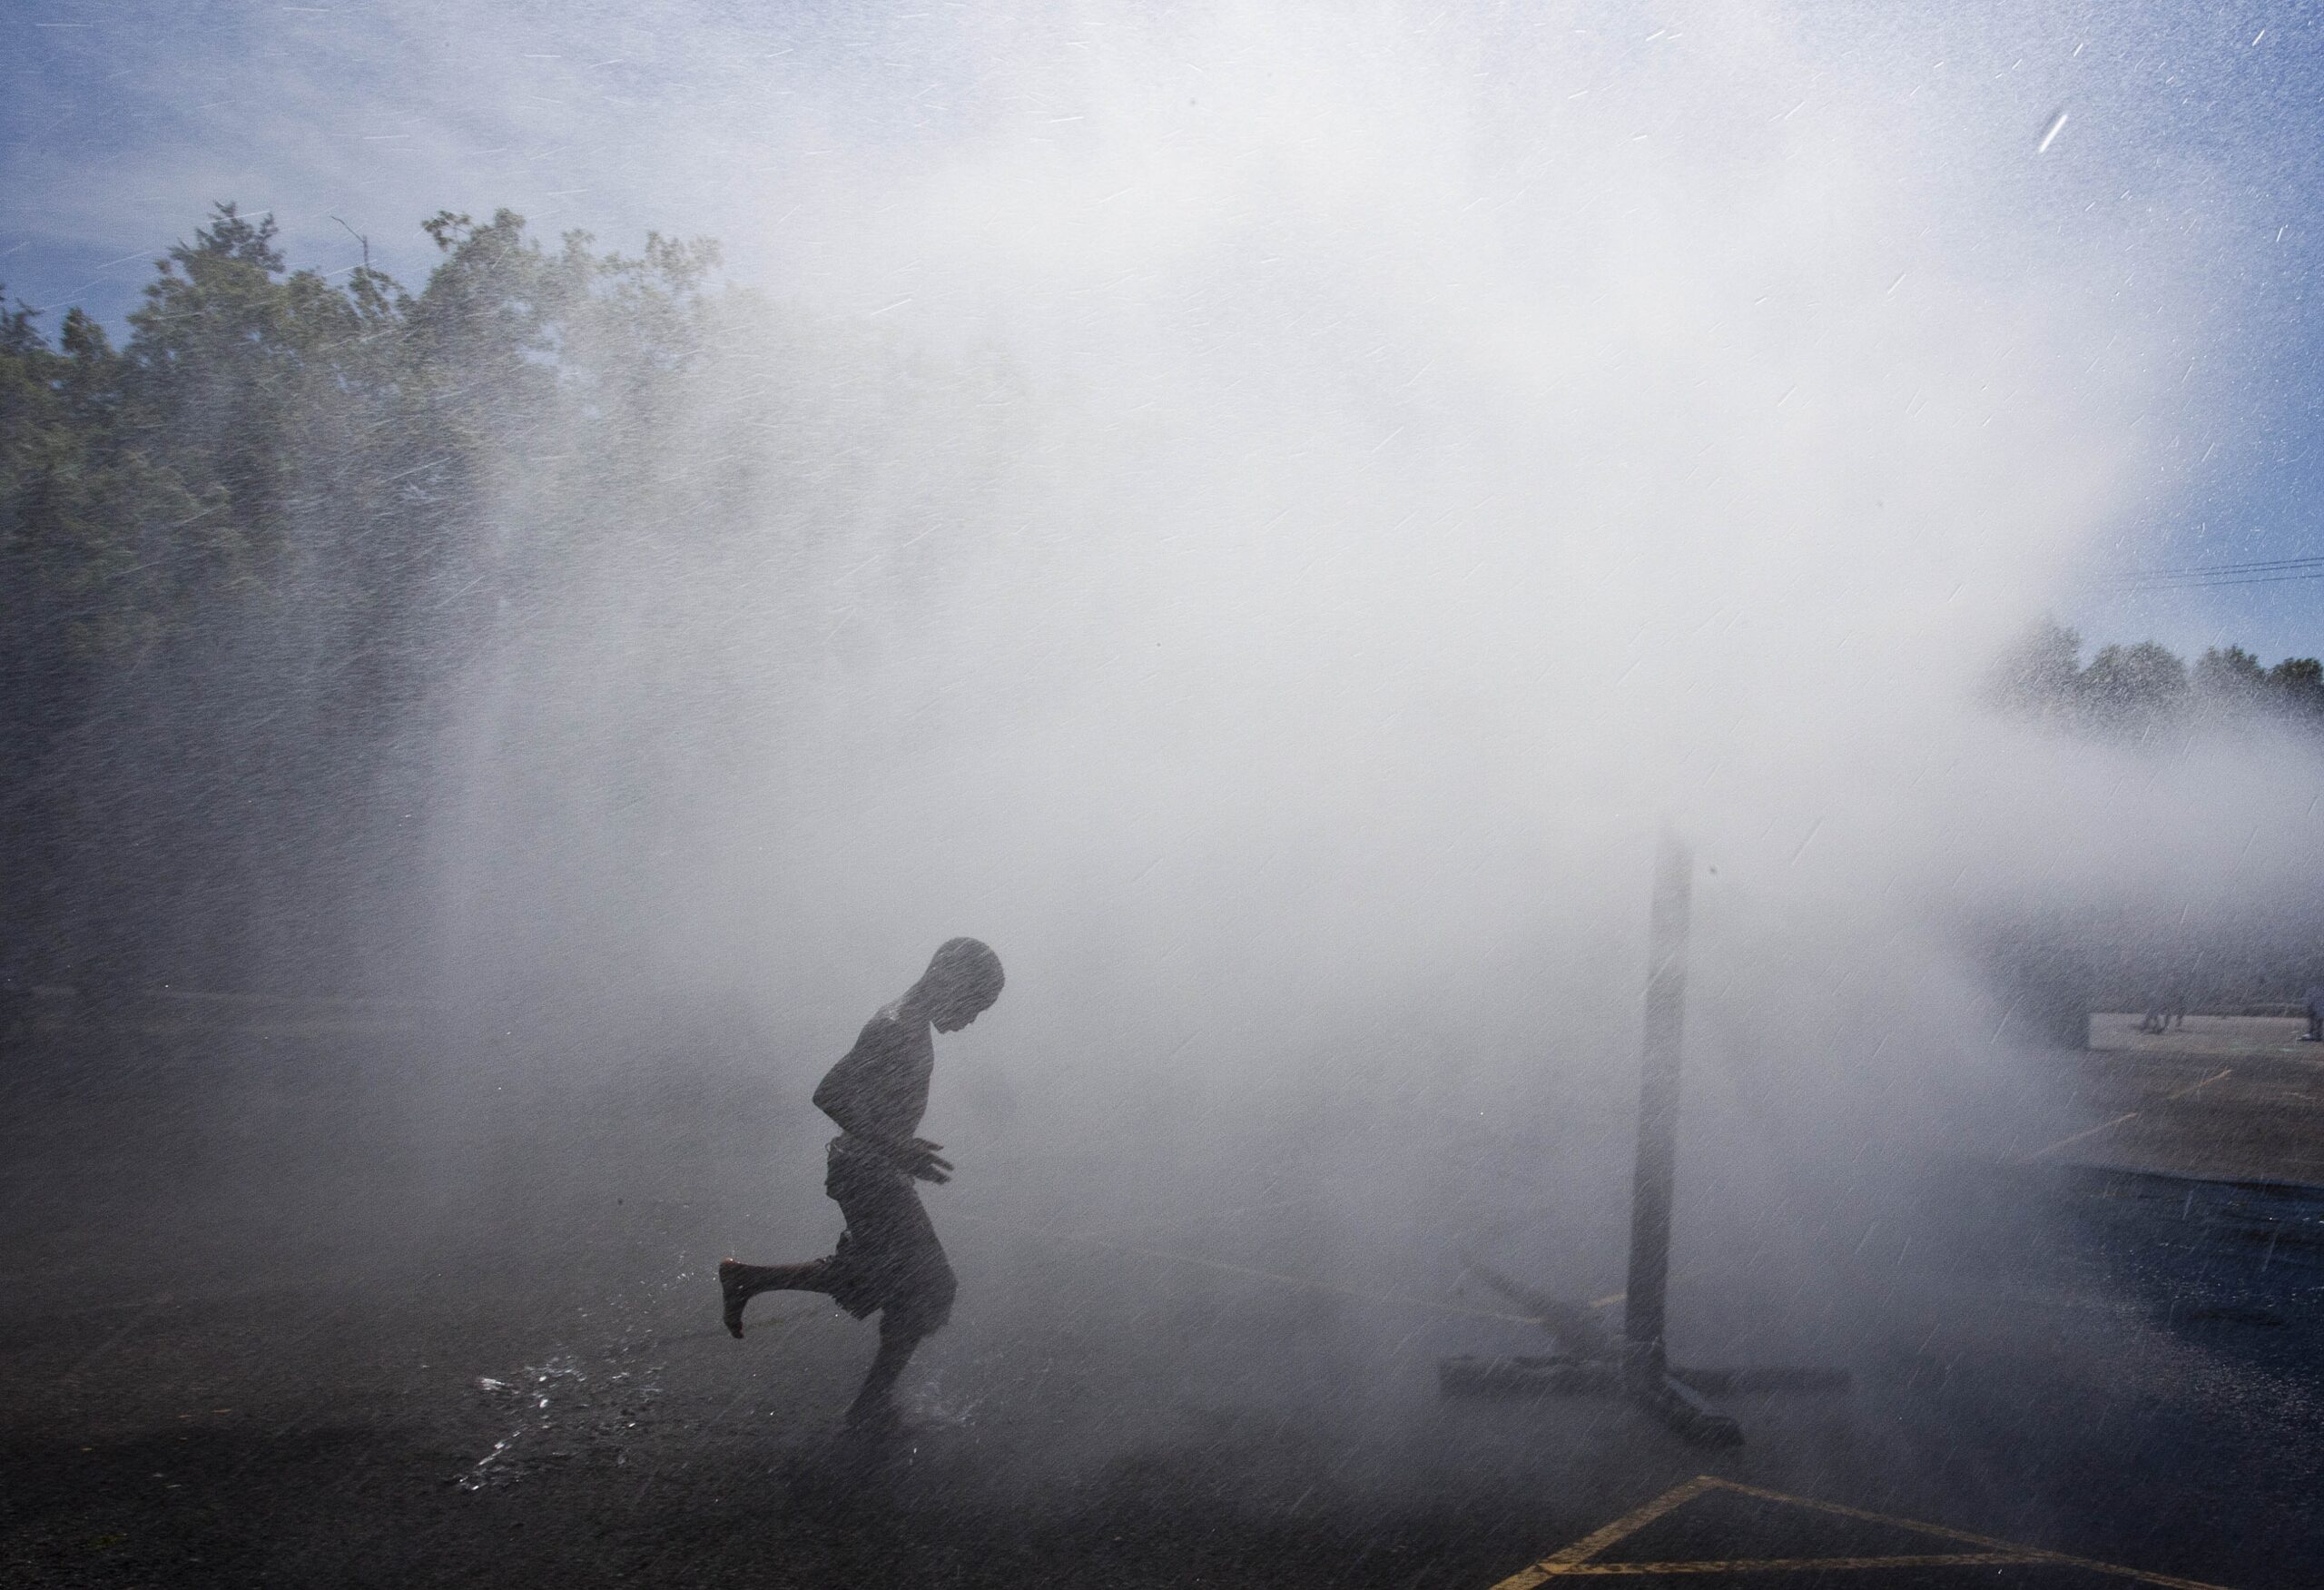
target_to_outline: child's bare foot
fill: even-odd
[[[745,1305],[751,1294],[741,1287],[741,1274],[750,1268],[730,1259],[721,1262],[717,1268],[722,1292],[724,1323],[729,1333],[738,1340],[743,1337],[743,1318]]]

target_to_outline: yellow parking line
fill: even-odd
[[[1558,1570],[1559,1576],[1649,1576],[1787,1571],[1851,1571],[1939,1566],[1975,1566],[2043,1564],[2050,1560],[2043,1555],[2011,1553],[1979,1553],[1868,1557],[1820,1557],[1602,1563],[1581,1563]]]
[[[1871,1571],[1892,1567],[2013,1565],[2073,1567],[2167,1590],[2226,1590],[2222,1586],[2078,1556],[1940,1526],[1775,1491],[1714,1476],[1700,1476],[1678,1486],[1561,1551],[1497,1584],[1492,1590],[1532,1590],[1551,1577],[1682,1575],[1756,1571]],[[1982,1549],[1973,1553],[1858,1557],[1736,1559],[1600,1563],[1590,1559],[1662,1516],[1715,1488],[1765,1501],[1899,1528]]]
[[[1551,1577],[1570,1572],[1571,1568],[1719,1484],[1716,1476],[1702,1476],[1681,1485],[1549,1557],[1500,1582],[1492,1590],[1531,1590]]]
[[[1906,1519],[1761,1488],[1724,1478],[1714,1482],[1722,1488],[1765,1500],[1904,1528],[1988,1549],[2020,1552],[2047,1564],[2073,1566],[2126,1578],[2171,1590],[2226,1590],[2219,1585],[2167,1575],[1979,1535],[1921,1521]]]

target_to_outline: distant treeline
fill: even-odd
[[[928,518],[975,499],[976,452],[1007,458],[1005,434],[931,456],[919,412],[961,435],[960,412],[1005,416],[1005,370],[932,370],[918,353],[714,286],[715,246],[650,237],[635,258],[599,252],[585,233],[546,248],[507,211],[480,223],[448,212],[425,223],[440,258],[416,293],[367,263],[335,276],[288,268],[271,223],[224,205],[157,265],[121,346],[78,308],[49,331],[21,303],[0,316],[0,985],[390,993],[423,980],[427,880],[451,867],[438,819],[478,736],[460,734],[460,685],[499,648],[596,646],[559,582],[610,548],[704,569],[777,565],[806,588],[812,557],[853,534],[899,548],[921,544]],[[1994,691],[2005,707],[2079,730],[2139,739],[2196,723],[2282,718],[2324,728],[2324,672],[2314,658],[2262,666],[2241,649],[2208,652],[2191,667],[2155,644],[2102,647],[2085,667],[2077,636],[2050,625],[2010,657]],[[501,705],[485,732],[586,736],[594,775],[620,792],[684,769],[682,736],[715,746],[724,731],[696,704],[743,701],[762,736],[773,701],[760,653],[720,660],[715,614],[693,622],[712,642],[674,651],[645,614],[612,665],[657,688],[682,676],[695,715],[630,714],[616,735],[537,698]]]
[[[174,977],[231,986],[266,965],[288,986],[397,983],[382,876],[414,864],[429,822],[430,757],[419,748],[440,729],[443,684],[473,651],[521,618],[527,568],[556,556],[556,536],[620,532],[615,525],[527,524],[492,487],[510,459],[574,456],[611,475],[636,464],[675,421],[675,387],[710,341],[712,245],[650,238],[638,258],[601,253],[579,232],[546,250],[506,211],[483,222],[444,212],[426,224],[442,257],[417,294],[366,264],[342,275],[288,270],[272,223],[225,205],[157,265],[121,347],[77,307],[49,334],[21,302],[0,315],[0,826],[7,883],[0,979],[129,988]]]
[[[2139,743],[2197,727],[2235,729],[2272,722],[2324,733],[2324,663],[2314,657],[2287,657],[2270,667],[2240,646],[2208,648],[2191,665],[2156,641],[2102,645],[2086,665],[2082,661],[2083,639],[2073,629],[2045,619],[2004,657],[1994,675],[1992,698],[2003,708],[2074,731]]]

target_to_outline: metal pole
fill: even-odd
[[[1440,1386],[1449,1394],[1624,1394],[1682,1437],[1699,1445],[1721,1448],[1740,1444],[1745,1435],[1735,1419],[1709,1405],[1706,1397],[1751,1391],[1843,1389],[1849,1384],[1846,1371],[1813,1368],[1671,1368],[1665,1349],[1665,1313],[1674,1191],[1692,858],[1688,847],[1666,825],[1660,836],[1650,914],[1640,1115],[1634,1168],[1632,1224],[1623,1349],[1618,1365],[1588,1328],[1585,1310],[1515,1284],[1464,1254],[1465,1263],[1497,1290],[1532,1311],[1564,1349],[1558,1356],[1491,1359],[1452,1358],[1440,1366]]]
[[[1628,1369],[1632,1376],[1659,1383],[1666,1371],[1665,1309],[1674,1187],[1692,854],[1667,826],[1660,835],[1649,923],[1649,958],[1644,1009],[1641,1091],[1634,1171],[1632,1223],[1625,1318]]]

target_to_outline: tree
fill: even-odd
[[[2004,655],[1993,674],[1992,693],[1998,705],[2021,713],[2057,713],[2072,710],[2079,688],[2082,638],[2078,632],[2044,617]]]
[[[2264,676],[2264,670],[2254,655],[2240,646],[2231,645],[2224,648],[2210,647],[2203,652],[2195,667],[2195,679],[2198,684],[2230,688],[2258,683]]]
[[[2080,679],[2080,694],[2084,709],[2095,723],[2112,732],[2137,736],[2147,736],[2176,721],[2183,714],[2189,688],[2187,669],[2181,658],[2157,642],[2146,641],[2125,647],[2112,644],[2102,647]]]
[[[2311,657],[2281,659],[2268,674],[2268,681],[2281,706],[2309,724],[2324,724],[2324,661]]]
[[[689,412],[680,392],[701,361],[714,246],[649,237],[636,258],[601,252],[580,232],[545,251],[505,209],[482,224],[447,212],[426,223],[442,258],[416,296],[366,264],[336,283],[286,262],[273,221],[223,203],[159,263],[118,350],[95,321],[72,310],[52,345],[22,304],[0,313],[0,750],[11,770],[0,803],[16,903],[5,931],[58,946],[59,974],[80,978],[96,963],[167,964],[196,942],[218,954],[262,932],[304,953],[327,937],[300,923],[352,912],[315,863],[319,852],[389,857],[424,833],[428,737],[464,653],[537,616],[524,600],[530,570],[556,568],[581,543],[637,537],[617,503],[683,499],[693,489],[659,444]],[[507,490],[511,464],[527,471],[531,489]]]

